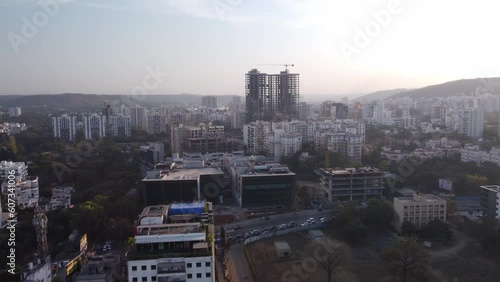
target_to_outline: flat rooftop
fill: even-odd
[[[419,194],[415,193],[413,196],[409,197],[397,197],[393,198],[403,202],[429,202],[446,201],[443,199],[435,195],[429,194]]]
[[[170,224],[148,225],[143,225],[137,226],[137,236],[154,235],[177,234],[199,233],[201,224],[198,222],[193,223]]]
[[[144,217],[151,217],[162,216],[167,214],[168,206],[166,205],[158,205],[156,206],[148,206],[144,208],[140,216],[141,218]]]
[[[362,174],[377,174],[384,173],[383,171],[377,168],[371,167],[349,168],[343,168],[338,167],[334,168],[319,168],[318,172],[323,175],[329,175],[333,176],[338,175],[343,175]]]
[[[232,167],[243,177],[252,177],[270,175],[295,175],[295,173],[291,172],[287,166],[271,160],[266,158],[262,156],[246,156],[232,157],[226,155],[225,158],[229,159],[231,167]]]
[[[193,180],[197,180],[200,175],[221,175],[223,174],[221,170],[217,168],[213,167],[203,167],[201,168],[187,168],[175,169],[171,171],[159,171],[159,176],[158,178],[146,176],[142,181],[159,181],[157,180],[166,181],[178,181]]]
[[[276,248],[280,250],[291,250],[291,248],[287,242],[283,241],[278,241],[274,242],[275,249]]]

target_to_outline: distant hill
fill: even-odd
[[[375,92],[361,96],[354,99],[352,100],[361,102],[365,101],[380,100],[384,100],[396,94],[401,93],[408,91],[410,91],[410,89],[400,88],[398,89],[387,90],[379,91]]]
[[[500,95],[500,78],[478,78],[474,79],[465,79],[447,82],[441,84],[433,85],[417,89],[411,90],[396,94],[389,98],[405,97],[405,96],[413,98],[424,97],[422,98],[442,97],[458,95],[465,94],[470,94],[479,88],[490,93]]]
[[[112,105],[118,106],[122,104],[127,105],[137,104],[141,106],[150,107],[157,107],[171,105],[185,106],[194,105],[201,105],[203,95],[187,94],[157,95],[132,96],[130,95],[107,95],[63,93],[65,94],[51,94],[29,95],[10,95],[0,96],[0,106],[5,107],[12,107],[17,106],[21,107],[38,106],[43,106],[57,108],[63,110],[79,111],[96,110],[102,108],[107,99]],[[224,105],[231,101],[235,95],[215,95],[217,99],[218,104]]]

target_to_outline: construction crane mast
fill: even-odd
[[[294,67],[294,64],[258,64],[260,65],[275,66],[285,66],[285,70],[288,70],[289,65],[290,67]]]

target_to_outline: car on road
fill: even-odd
[[[270,217],[269,216],[265,216],[265,220],[270,220]]]
[[[289,228],[295,227],[297,224],[293,221],[287,224],[288,229]]]
[[[308,226],[309,224],[309,222],[305,222],[300,225],[302,226]]]
[[[242,229],[241,228],[241,226],[237,225],[235,225],[233,229],[236,230]]]

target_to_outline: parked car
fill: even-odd
[[[237,225],[235,225],[233,229],[236,230],[242,229],[241,228],[241,226]]]

